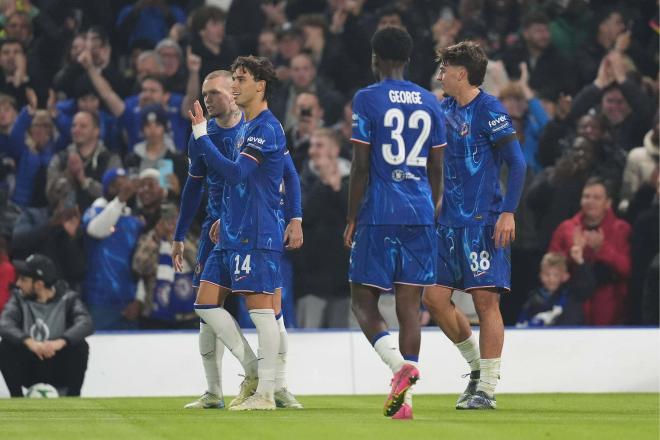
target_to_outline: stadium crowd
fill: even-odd
[[[202,209],[187,241],[184,272],[174,272],[170,255],[181,190],[187,175],[186,145],[190,132],[189,109],[200,94],[202,80],[211,71],[229,68],[236,56],[254,54],[271,58],[281,82],[268,104],[286,130],[288,147],[301,179],[305,245],[285,258],[283,303],[288,327],[344,327],[352,325],[347,275],[348,251],[343,246],[350,169],[351,99],[355,90],[372,82],[370,36],[384,26],[404,27],[415,42],[406,77],[442,97],[435,59],[436,50],[466,39],[480,43],[490,58],[483,89],[500,98],[513,120],[527,165],[526,184],[517,214],[516,239],[511,248],[512,291],[501,298],[504,321],[510,325],[658,325],[659,136],[658,101],[658,10],[656,1],[522,0],[189,0],[88,1],[78,0],[0,0],[0,311],[9,298],[17,275],[11,261],[37,253],[51,257],[61,278],[82,295],[96,329],[195,328],[192,279]],[[226,305],[242,324],[250,324],[240,299]]]

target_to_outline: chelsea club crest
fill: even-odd
[[[467,122],[465,122],[461,125],[460,129],[459,134],[463,137],[467,135],[469,131],[469,126]]]

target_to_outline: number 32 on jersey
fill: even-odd
[[[396,155],[392,143],[383,143],[382,148],[383,158],[388,164],[395,165],[400,165],[404,163],[409,166],[425,167],[427,163],[427,157],[419,157],[423,147],[429,136],[431,129],[431,116],[424,110],[417,110],[412,113],[406,122],[404,112],[397,108],[391,108],[384,114],[384,126],[392,129],[391,136],[392,140],[396,145]],[[402,136],[403,131],[406,127],[412,129],[421,129],[421,130],[408,156],[406,158],[406,147],[405,142]]]

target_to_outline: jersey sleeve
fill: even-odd
[[[498,147],[507,143],[516,138],[516,132],[510,117],[503,105],[496,99],[492,99],[487,102],[483,108],[481,117],[482,125],[481,129],[484,131],[484,135],[489,139],[493,146]]]
[[[188,173],[191,177],[196,178],[202,178],[206,176],[206,165],[202,158],[202,156],[199,152],[199,148],[194,140],[193,134],[189,137],[188,148],[188,156],[189,168]]]
[[[368,112],[364,93],[359,93],[358,91],[354,98],[352,106],[352,130],[351,141],[352,141],[364,144],[372,144],[371,135],[372,127],[368,116]]]
[[[431,135],[431,148],[436,148],[443,147],[447,145],[447,135],[444,114],[441,109],[439,102],[435,102],[432,106],[432,113],[433,117]],[[435,95],[431,97],[435,99]]]
[[[241,154],[254,160],[258,163],[263,162],[264,158],[275,153],[280,150],[283,146],[278,145],[275,129],[271,123],[264,123],[256,126],[251,130],[246,133],[245,146]]]

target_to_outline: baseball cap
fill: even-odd
[[[156,122],[162,126],[167,127],[169,121],[168,116],[166,112],[161,105],[157,104],[151,104],[146,106],[142,109],[141,116],[141,126],[143,127],[149,122]]]
[[[40,254],[33,254],[24,260],[15,260],[12,262],[18,274],[32,278],[44,281],[45,284],[50,285],[54,284],[57,279],[57,270],[52,260],[44,255]]]
[[[113,168],[106,171],[103,176],[102,179],[103,195],[107,195],[109,187],[118,177],[126,175],[126,171],[122,168]]]

